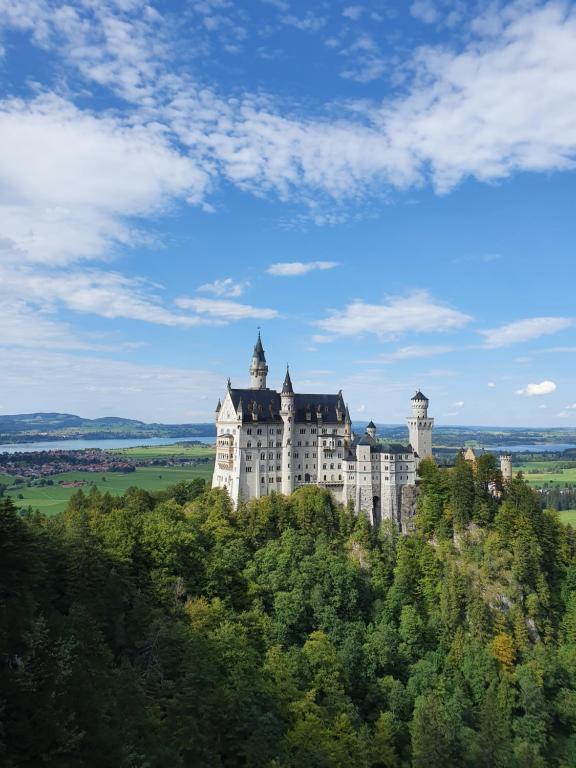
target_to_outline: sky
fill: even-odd
[[[229,375],[234,386],[248,386],[251,353],[260,327],[270,369],[268,386],[280,385],[288,362],[296,392],[343,392],[353,419],[401,423],[416,388],[424,390],[437,424],[576,427],[576,231],[576,4],[570,2],[425,0],[348,2],[317,0],[193,0],[147,3],[136,0],[0,0],[0,414],[58,411],[93,417],[113,415],[169,423],[211,421]]]

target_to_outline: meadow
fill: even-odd
[[[52,476],[54,486],[24,486],[8,493],[19,507],[31,507],[51,516],[64,510],[69,499],[80,488],[74,487],[62,487],[61,483],[84,481],[88,484],[81,488],[85,493],[89,492],[92,484],[103,492],[107,492],[119,497],[130,487],[134,486],[149,491],[162,490],[177,483],[197,477],[201,477],[209,481],[212,475],[212,463],[178,467],[138,467],[135,472],[125,474],[117,473],[100,474],[91,472],[75,471]]]
[[[514,473],[521,471],[524,473],[524,478],[531,487],[542,487],[548,484],[555,485],[576,484],[576,467],[562,469],[558,468],[558,460],[542,461],[527,462],[514,466]]]

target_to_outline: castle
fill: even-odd
[[[393,519],[401,530],[409,529],[416,503],[416,470],[420,459],[432,456],[432,439],[433,419],[428,416],[428,400],[419,390],[412,399],[408,426],[410,445],[380,443],[374,423],[370,422],[363,436],[353,434],[350,415],[341,390],[336,394],[295,394],[288,368],[281,392],[266,388],[268,366],[259,333],[250,366],[251,387],[245,389],[233,388],[229,379],[226,393],[216,408],[217,451],[212,487],[226,488],[233,502],[266,496],[273,491],[289,494],[300,486],[312,484],[329,489],[338,503],[351,504],[357,514],[365,513],[374,526],[384,519]]]

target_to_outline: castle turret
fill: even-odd
[[[376,439],[376,435],[377,431],[376,426],[373,421],[370,421],[368,425],[367,424],[366,432],[368,435],[374,439]]]
[[[504,482],[508,482],[512,480],[512,455],[507,453],[500,456],[500,467],[502,475]]]
[[[260,336],[260,332],[258,332],[257,341],[255,345],[249,372],[251,377],[251,389],[266,389],[266,379],[268,371],[265,355]]]
[[[433,418],[428,417],[428,410],[429,400],[419,389],[411,400],[411,414],[408,418],[409,439],[412,447],[417,454],[419,459],[432,457],[432,431],[434,422]]]
[[[281,405],[280,416],[283,421],[282,460],[282,493],[288,495],[292,493],[293,487],[292,452],[294,425],[294,394],[288,366],[281,394]]]

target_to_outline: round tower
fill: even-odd
[[[419,389],[411,399],[411,414],[408,418],[409,440],[413,449],[420,459],[432,457],[432,432],[434,420],[428,416],[428,410],[429,400]]]
[[[259,330],[257,340],[254,349],[252,359],[249,371],[251,379],[251,389],[266,389],[266,379],[268,371],[264,350],[263,348]]]
[[[504,482],[508,482],[512,480],[512,455],[507,453],[500,456],[500,467],[502,475]]]
[[[293,480],[292,457],[292,451],[294,428],[294,402],[295,398],[288,366],[287,367],[286,374],[281,393],[281,406],[280,415],[283,421],[282,456],[282,493],[287,495],[291,494],[294,488]]]
[[[427,414],[429,402],[428,398],[419,390],[415,394],[411,399],[411,416],[418,418],[427,418]]]
[[[371,438],[376,439],[376,437],[377,431],[376,426],[373,421],[370,421],[368,425],[367,424],[366,432]]]

